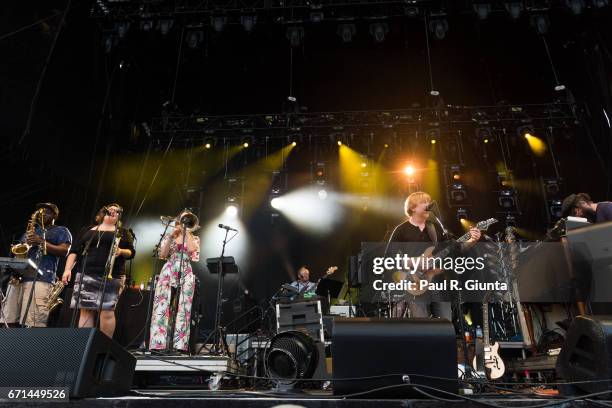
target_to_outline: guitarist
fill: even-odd
[[[314,282],[310,282],[309,277],[310,279],[310,272],[305,266],[301,266],[297,272],[297,279],[290,284],[294,287],[301,293],[314,292],[317,286]]]
[[[426,210],[432,202],[430,195],[424,192],[414,192],[408,196],[404,205],[404,209],[407,219],[394,230],[389,240],[391,242],[403,242],[426,243],[424,247],[438,244],[438,243],[448,238],[443,236],[441,228],[435,223],[429,220],[430,212]],[[435,301],[435,291],[428,291],[423,295],[416,297],[411,295],[409,301],[401,301],[396,304],[395,316],[400,317],[404,316],[407,306],[411,317],[434,317],[452,320],[451,302]],[[462,244],[462,251],[470,248],[481,238],[481,232],[473,227],[470,231],[470,237],[468,241]],[[442,278],[443,271],[430,271],[427,276],[427,281],[435,281]],[[408,256],[418,256],[422,253],[415,253]]]

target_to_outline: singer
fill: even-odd
[[[430,211],[433,207],[430,195],[424,192],[416,192],[409,195],[405,201],[404,210],[407,220],[397,227],[390,238],[390,242],[406,242],[423,243],[421,248],[419,245],[411,246],[415,253],[406,254],[410,256],[420,256],[428,246],[435,245],[444,238],[442,229],[438,224],[430,220]],[[429,291],[425,294],[417,297],[411,296],[408,302],[404,300],[397,303],[395,311],[396,317],[404,317],[407,305],[411,317],[434,317],[447,319],[452,322],[452,310],[450,302],[437,301],[434,291]],[[473,227],[470,231],[470,238],[465,244],[471,245],[480,239],[481,232]],[[432,272],[428,280],[434,282],[443,279],[443,270]]]
[[[93,327],[96,319],[96,313],[101,301],[104,279],[107,279],[101,313],[99,319],[100,330],[109,337],[113,337],[116,323],[114,311],[117,303],[118,297],[125,284],[125,276],[124,267],[125,261],[134,258],[135,252],[132,236],[127,229],[120,227],[119,216],[123,209],[117,204],[110,204],[101,208],[96,215],[95,220],[96,224],[81,229],[71,249],[67,259],[62,279],[66,285],[71,279],[73,269],[77,264],[77,270],[81,273],[83,265],[85,265],[81,288],[79,292],[80,273],[75,275],[71,307],[80,309],[79,322],[78,327]],[[119,228],[118,234],[120,238],[112,271],[112,279],[109,279],[105,268],[110,251],[115,243],[113,237],[116,228]]]
[[[164,237],[158,253],[159,258],[167,260],[162,268],[156,285],[151,322],[149,348],[153,350],[161,350],[187,352],[189,347],[191,312],[196,281],[191,262],[199,262],[200,246],[200,238],[192,233],[198,229],[196,217],[189,212],[183,211],[176,219],[173,232]],[[180,224],[183,219],[191,215],[196,221],[190,226]],[[171,305],[179,296],[175,316],[171,316]],[[174,326],[170,317],[174,317]]]

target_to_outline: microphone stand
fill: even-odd
[[[227,242],[228,242],[227,237],[229,232],[229,228],[225,228],[225,236],[223,240],[221,255],[218,262],[218,281],[215,318],[215,330],[217,334],[211,354],[225,354],[226,352],[224,333],[224,329],[220,327],[222,315],[222,296],[224,275],[223,274],[223,259]]]
[[[170,285],[171,298],[169,320],[169,327],[167,341],[167,350],[171,351],[174,345],[173,342],[173,338],[175,330],[176,316],[178,312],[178,301],[182,292],[182,286],[184,281],[183,270],[183,262],[184,252],[189,250],[187,248],[186,237],[187,231],[186,222],[185,224],[181,218],[180,222],[183,230],[182,241],[182,249],[180,250],[179,261],[180,262],[178,274],[179,279],[176,292],[174,296],[172,296],[172,285]],[[185,323],[190,325],[191,321]]]
[[[27,319],[28,314],[35,291],[35,287],[38,280],[38,271],[34,275],[26,307],[22,321],[20,322],[20,326],[25,328],[25,323]],[[36,255],[36,268],[40,271],[39,266],[42,259],[43,251],[42,247],[46,245],[46,230],[44,227],[44,221],[41,228],[42,230],[42,243],[38,245]],[[36,315],[38,306],[36,306],[34,313],[33,322],[35,326],[36,320]]]
[[[112,241],[110,250],[108,255],[103,277],[103,283],[101,296],[100,303],[99,303],[95,322],[94,327],[98,328],[99,323],[105,295],[107,285],[107,281],[112,278],[112,268],[114,268],[114,265],[112,257],[116,257],[116,252],[119,248],[113,251],[116,240],[120,233],[120,224],[122,212],[118,212],[118,217],[117,221],[115,225],[115,230]],[[107,277],[111,274],[111,278]]]
[[[159,276],[157,272],[159,257],[159,249],[161,248],[162,242],[164,238],[169,227],[169,222],[165,224],[165,228],[158,242],[154,248],[152,256],[153,258],[153,267],[151,275],[151,284],[147,309],[143,342],[144,346],[144,351],[149,350],[150,342],[149,335],[152,310],[154,296]]]
[[[81,300],[82,283],[88,256],[88,251],[93,240],[96,234],[99,230],[100,222],[93,231],[94,232],[91,237],[87,242],[81,254],[82,259],[83,257],[83,262],[81,266],[81,271],[79,275],[78,288],[77,292],[76,297],[75,307],[72,315],[70,328],[75,328],[76,324],[77,315],[79,314],[79,308]]]

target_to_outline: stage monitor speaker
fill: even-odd
[[[136,362],[135,358],[118,344],[96,329],[51,328],[37,329],[0,329],[0,387],[68,387],[71,398],[108,396],[124,394],[131,388]]]
[[[612,316],[607,315],[603,316],[580,316],[576,317],[566,333],[566,340],[558,357],[556,365],[557,376],[567,382],[584,381],[595,381],[590,383],[583,383],[559,387],[562,393],[568,395],[603,392],[609,389],[612,378]],[[603,395],[607,399],[612,395]]]
[[[409,375],[409,383],[425,385],[453,393],[457,393],[457,362],[455,332],[450,321],[439,319],[422,319],[338,318],[334,320],[332,351],[333,385],[334,395],[346,395],[364,392],[383,387],[405,384],[401,375]],[[412,397],[423,398],[424,395],[411,386],[389,388],[383,391],[359,396],[359,398],[382,397]],[[348,378],[376,377],[380,378],[356,380],[342,380]],[[432,379],[426,376],[446,377],[449,381]],[[423,389],[428,393],[432,393],[432,389]]]

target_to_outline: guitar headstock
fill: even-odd
[[[475,228],[479,229],[481,231],[487,231],[490,226],[498,222],[498,220],[494,218],[489,218],[489,219],[478,222],[475,226]]]
[[[505,230],[505,241],[510,244],[515,242],[516,240],[515,231],[514,227],[510,226],[508,226]]]
[[[338,269],[338,267],[336,266],[330,266],[325,273],[326,276],[330,275],[337,271]]]

